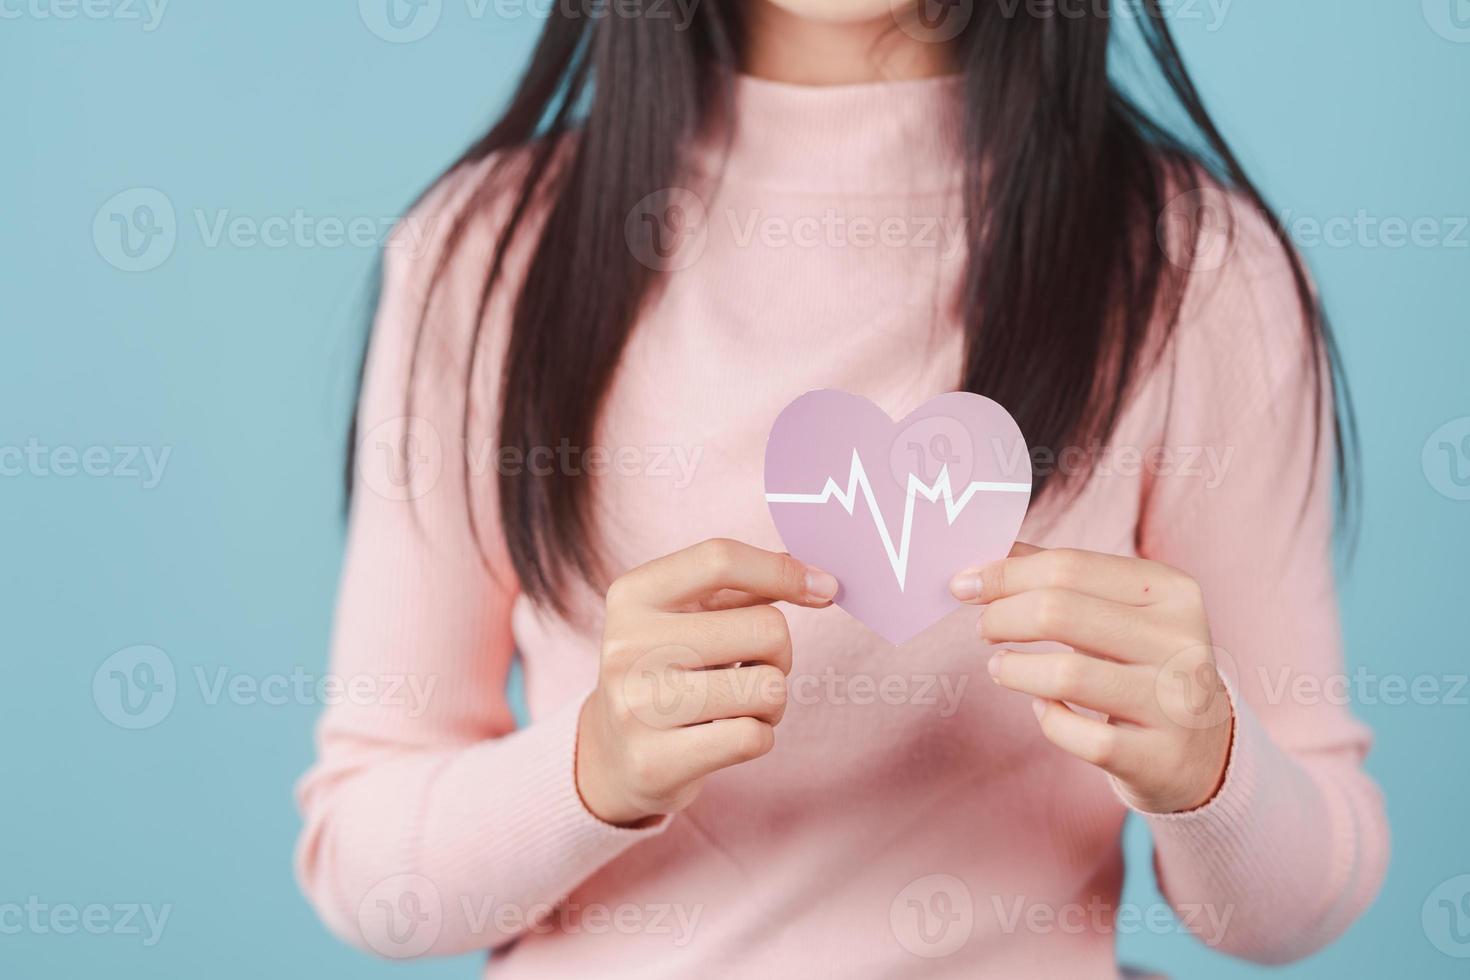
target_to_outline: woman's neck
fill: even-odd
[[[746,14],[743,69],[747,74],[765,80],[805,85],[837,85],[879,81],[929,78],[952,73],[955,69],[952,44],[921,38],[916,31],[901,28],[890,15],[855,22],[821,21],[789,12],[770,0],[750,0]]]

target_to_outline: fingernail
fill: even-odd
[[[1033,699],[1032,706],[1033,712],[1039,722],[1046,711],[1046,705],[1041,699]]]
[[[979,569],[968,569],[959,573],[951,580],[950,589],[953,596],[960,601],[969,601],[977,598],[981,595],[982,581]]]
[[[1001,666],[1000,661],[1004,654],[1001,652],[997,652],[990,657],[987,664],[987,669],[994,682],[999,683],[999,677]]]
[[[829,601],[833,599],[838,591],[839,585],[835,577],[825,571],[809,566],[805,578],[805,587],[808,598],[815,601]]]

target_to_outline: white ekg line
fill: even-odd
[[[976,493],[984,492],[1030,493],[1030,483],[984,482],[971,482],[957,500],[953,496],[946,464],[932,486],[925,484],[917,474],[909,473],[900,543],[896,549],[874,495],[857,449],[853,453],[847,488],[845,492],[831,476],[820,493],[766,493],[768,503],[797,504],[824,504],[835,498],[849,514],[853,515],[858,489],[862,490],[867,506],[899,585],[900,591],[904,590],[911,540],[911,527],[917,496],[921,494],[931,503],[944,498],[947,522],[952,525]]]

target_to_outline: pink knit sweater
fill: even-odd
[[[362,407],[363,452],[331,657],[344,691],[321,720],[318,762],[301,783],[300,882],[327,924],[347,940],[391,957],[493,950],[486,975],[504,978],[754,976],[1115,977],[1114,937],[1141,910],[1120,908],[1124,806],[1105,776],[1043,740],[1026,698],[990,684],[970,607],[895,650],[838,609],[787,609],[796,657],[788,711],[771,755],[712,776],[693,807],[647,830],[616,829],[586,812],[574,785],[576,718],[598,670],[600,604],[590,588],[572,597],[580,617],[553,618],[519,596],[496,532],[495,467],[518,464],[491,445],[506,303],[491,304],[469,436],[461,430],[462,356],[503,206],[483,208],[433,303],[412,422],[402,417],[409,342],[449,218],[487,168],[462,172],[413,215],[390,249]],[[1021,536],[1032,543],[1155,557],[1200,581],[1236,703],[1235,739],[1223,787],[1208,805],[1185,814],[1147,815],[1163,892],[1205,941],[1235,955],[1274,962],[1307,955],[1342,931],[1371,900],[1385,869],[1388,837],[1379,793],[1360,767],[1370,734],[1331,698],[1299,693],[1343,671],[1330,560],[1330,473],[1312,453],[1312,407],[1296,297],[1286,262],[1248,215],[1228,256],[1202,257],[1175,342],[1131,403],[1107,455],[1079,500],[1034,507]],[[618,570],[717,535],[781,550],[762,495],[763,441],[779,409],[807,389],[830,386],[866,395],[896,418],[958,382],[962,333],[948,312],[964,259],[956,151],[937,122],[955,96],[951,80],[812,89],[741,80],[737,134],[717,190],[703,199],[706,232],[649,261],[669,267],[669,281],[639,322],[607,403],[595,451],[540,459],[595,483],[605,552]],[[531,723],[517,730],[504,690],[514,652],[522,657]],[[488,573],[465,522],[464,467],[495,567]],[[401,445],[409,449],[409,473],[385,463]]]

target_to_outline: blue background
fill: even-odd
[[[285,246],[211,241],[208,231],[222,213],[257,223],[276,215],[392,222],[415,192],[494,116],[526,55],[539,22],[514,1],[477,18],[467,0],[445,0],[436,29],[412,44],[375,36],[354,3],[173,3],[152,31],[125,0],[94,6],[107,16],[63,19],[65,0],[0,5],[1,130],[3,354],[0,358],[0,446],[171,448],[161,482],[128,476],[123,455],[108,455],[108,475],[66,476],[32,467],[0,477],[6,672],[0,689],[5,801],[0,814],[0,903],[171,905],[163,940],[149,949],[136,934],[0,933],[0,975],[474,977],[469,959],[392,968],[338,944],[318,923],[291,881],[289,856],[298,827],[290,787],[309,762],[316,704],[208,698],[194,671],[255,679],[323,670],[340,548],[340,444],[374,247],[330,242],[330,231]],[[1454,499],[1449,457],[1420,455],[1432,433],[1447,421],[1470,428],[1470,235],[1452,220],[1470,214],[1470,5],[1460,0],[1234,0],[1218,21],[1204,2],[1174,5],[1178,34],[1216,116],[1279,209],[1318,220],[1367,212],[1370,232],[1306,249],[1340,331],[1364,429],[1366,506],[1360,550],[1342,582],[1350,665],[1449,683],[1466,672],[1470,502]],[[1420,915],[1431,889],[1470,870],[1464,815],[1470,810],[1469,706],[1376,703],[1358,709],[1379,735],[1369,766],[1389,795],[1396,853],[1382,898],[1340,943],[1285,976],[1463,976],[1469,947]],[[173,709],[152,728],[124,731],[91,685],[112,653],[141,644],[162,649],[178,673]],[[156,269],[124,272],[117,234],[93,234],[94,219],[113,195],[138,187],[159,189],[176,211],[176,244]],[[1124,958],[1190,977],[1240,976],[1254,972],[1173,935],[1123,937]],[[1394,247],[1371,229],[1388,218],[1437,220],[1443,241]],[[1130,830],[1130,900],[1154,902],[1141,830]]]

